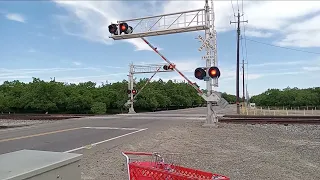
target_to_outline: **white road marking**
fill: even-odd
[[[133,128],[124,128],[110,127],[84,127],[82,128],[91,129],[103,129],[118,130],[139,130],[141,129]]]
[[[96,145],[104,143],[110,141],[123,137],[133,134],[149,129],[147,128],[143,129],[140,129],[136,131],[125,134],[112,138],[108,139],[98,142],[91,144],[91,146],[96,146]],[[84,146],[77,148],[66,151],[63,153],[68,153],[80,150],[85,148],[87,146]]]
[[[8,128],[0,129],[0,132],[4,132],[16,130],[27,129],[34,127],[36,126],[33,125],[29,125],[27,126],[19,127],[15,127],[11,128],[13,127]]]

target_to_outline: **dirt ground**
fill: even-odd
[[[121,143],[114,142],[113,146],[103,144],[83,151],[84,156],[81,162],[82,172],[82,179],[111,180],[124,180],[128,179],[126,169],[124,165],[125,159],[120,152],[124,150],[131,151],[164,152],[162,153],[180,153],[171,159],[181,165],[221,174],[228,176],[232,179],[237,180],[251,180],[282,179],[299,180],[303,179],[314,180],[320,179],[320,126],[312,125],[291,125],[287,126],[279,125],[262,125],[222,124],[217,128],[205,128],[201,126],[204,122],[196,121],[190,121],[168,128],[164,128],[153,131],[148,130],[134,135],[128,138],[121,139]]]

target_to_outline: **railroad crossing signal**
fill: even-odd
[[[171,64],[167,65],[164,65],[163,68],[165,70],[173,70],[175,65]]]
[[[116,35],[118,35],[118,29],[116,24],[112,24],[108,26],[109,32],[110,33]]]
[[[206,71],[208,69],[204,67],[202,67],[196,68],[194,74],[197,79],[202,80],[208,80],[208,77],[215,78],[219,78],[221,74],[219,68],[214,66],[215,67],[210,67],[208,71],[208,75]]]
[[[134,94],[135,96],[137,92],[134,88],[132,91],[133,96]]]
[[[120,32],[120,36],[123,33],[127,34],[131,34],[133,32],[133,28],[126,23],[124,22],[122,23],[118,24],[120,25],[114,24],[112,24],[108,26],[109,32],[110,33],[114,35],[118,35],[118,32]],[[119,31],[118,30],[119,27]]]
[[[211,67],[211,69],[210,67],[208,72],[210,77],[213,78],[219,78],[220,76],[220,72],[219,68],[215,67]]]
[[[130,90],[127,90],[128,95],[129,94],[133,94],[133,95],[137,94],[137,91],[134,89]]]
[[[200,80],[203,80],[206,75],[206,72],[204,68],[197,68],[194,73],[195,77]]]

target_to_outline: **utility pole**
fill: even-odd
[[[241,18],[240,13],[238,9],[238,15],[236,16],[238,21],[236,22],[231,22],[230,20],[230,24],[235,23],[237,23],[238,27],[237,25],[237,61],[236,78],[236,98],[237,110],[237,114],[240,114],[240,104],[239,100],[240,102],[239,93],[239,73],[240,59],[239,61],[240,57],[240,23],[243,22],[248,22],[247,20],[245,21],[240,21],[240,16]]]
[[[245,72],[245,68],[244,65],[245,67],[244,58],[242,61],[242,80],[243,78],[242,84],[243,96],[242,100],[243,98],[243,108],[245,105],[245,74],[244,76]]]

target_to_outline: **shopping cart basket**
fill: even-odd
[[[163,157],[158,153],[136,152],[121,152],[126,157],[129,180],[231,180],[228,177],[221,175],[194,169],[184,167],[175,165],[172,163],[166,163]],[[150,157],[151,161],[137,160],[133,160],[127,155],[140,156],[146,156]]]

